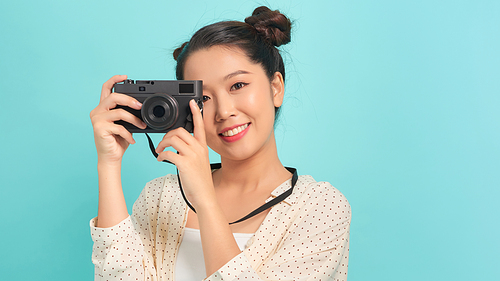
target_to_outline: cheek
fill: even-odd
[[[241,103],[244,107],[247,112],[251,113],[252,116],[263,118],[263,117],[267,118],[270,114],[274,119],[274,104],[272,99],[272,95],[269,93],[269,89],[263,87],[253,94],[248,96],[245,101]]]
[[[246,110],[246,111],[258,109],[258,108],[263,106],[262,102],[259,97],[259,95],[252,94],[243,100],[239,102],[240,106]]]

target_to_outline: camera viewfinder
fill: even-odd
[[[194,84],[190,83],[191,84],[187,84],[179,83],[179,94],[194,94]]]

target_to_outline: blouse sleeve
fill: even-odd
[[[346,280],[349,254],[349,233],[351,217],[350,205],[343,195],[328,183],[322,182],[310,191],[307,198],[302,198],[302,203],[298,203],[300,210],[290,217],[290,226],[279,246],[267,257],[265,262],[257,268],[253,268],[247,249],[231,260],[216,272],[206,279],[211,281],[220,280],[320,280]]]
[[[156,271],[154,267],[154,236],[156,225],[155,221],[160,198],[163,179],[159,178],[152,181],[147,184],[134,204],[132,215],[128,217],[118,224],[109,228],[100,228],[95,226],[97,218],[90,220],[91,235],[94,243],[92,257],[92,261],[95,266],[95,280],[156,280]]]
[[[143,245],[138,235],[135,230],[130,216],[115,226],[108,228],[103,228],[95,227],[96,218],[92,219],[90,223],[91,231],[91,235],[94,243],[92,257],[92,261],[95,266],[95,280],[117,280],[124,276],[128,276],[129,280],[144,280],[142,261],[144,254]]]

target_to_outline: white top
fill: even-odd
[[[191,228],[185,228],[177,257],[175,268],[175,281],[185,281],[202,280],[206,278],[206,273],[201,241],[200,230]],[[243,251],[247,243],[254,234],[252,233],[232,233],[241,251]]]

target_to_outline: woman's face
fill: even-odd
[[[186,62],[184,72],[184,80],[203,80],[203,87],[204,103],[203,116],[208,146],[225,158],[235,160],[245,160],[259,153],[264,153],[274,145],[274,135],[273,131],[275,112],[275,107],[281,106],[284,92],[284,86],[281,74],[277,73],[270,81],[261,65],[251,62],[240,48],[234,47],[216,46],[197,51],[190,55]]]

